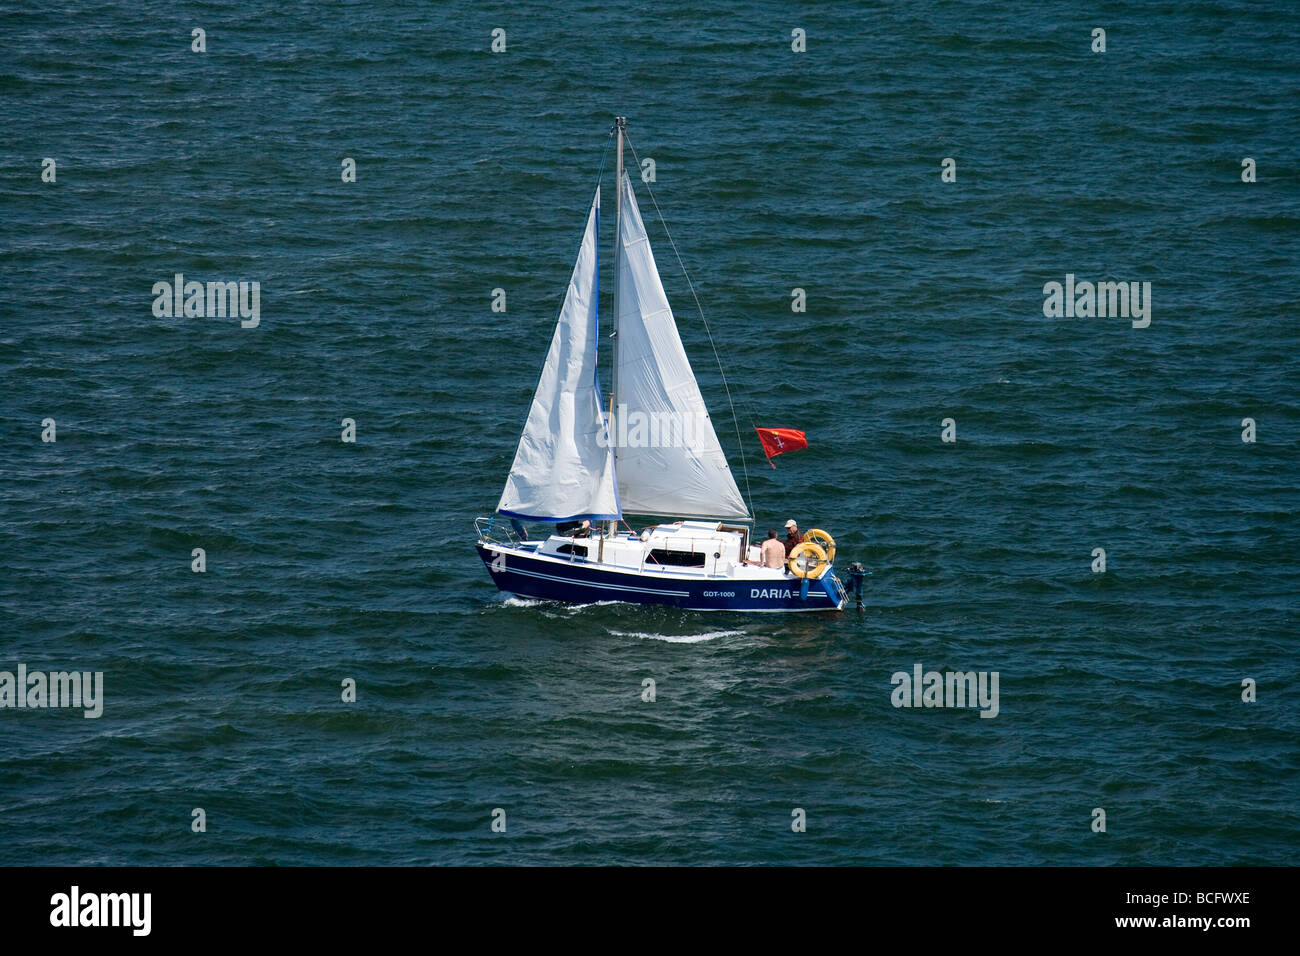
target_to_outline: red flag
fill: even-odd
[[[769,460],[774,457],[788,451],[807,448],[807,441],[804,432],[798,430],[785,428],[755,428]]]

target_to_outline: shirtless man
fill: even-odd
[[[776,529],[769,529],[768,538],[763,542],[761,550],[762,564],[765,568],[779,569],[784,565],[787,557],[786,551],[778,537]]]

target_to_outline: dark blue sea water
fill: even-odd
[[[1300,12],[1292,3],[861,3],[808,12],[783,4],[163,3],[4,4],[0,35],[0,669],[103,671],[104,711],[0,709],[0,863],[211,864],[1222,864],[1291,863],[1300,847],[1297,476],[1299,468]],[[730,373],[760,531],[792,517],[835,534],[842,558],[870,566],[865,609],[827,616],[716,616],[615,605],[574,608],[503,599],[474,555],[472,518],[495,508],[566,286],[613,114],[625,114],[636,155],[656,161],[655,193]],[[261,283],[260,322],[154,316],[152,286],[174,276]],[[914,668],[999,672],[1000,712],[893,707],[891,675]],[[1044,316],[1044,283],[1077,279],[1151,282],[1151,319]],[[716,420],[729,413],[708,340],[644,186],[637,184],[671,303]],[[811,447],[766,467],[749,423],[806,429]],[[719,431],[740,476],[740,451],[730,424]],[[191,572],[191,549],[206,549],[206,573]]]

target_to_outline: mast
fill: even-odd
[[[611,433],[615,480],[617,481],[618,461],[618,444],[614,437],[618,433],[613,419],[617,409],[619,354],[619,299],[620,295],[619,280],[621,269],[621,227],[623,211],[622,184],[624,157],[625,117],[615,116],[615,129],[617,134],[615,176],[616,206],[613,296],[611,347],[612,361],[609,429]],[[606,527],[611,538],[617,531],[617,521],[610,521]]]
[[[615,176],[616,186],[616,210],[613,291],[614,289],[612,346],[613,366],[611,377],[611,389],[613,398],[617,397],[619,338],[619,280],[621,268],[621,225],[623,212],[622,181],[624,162],[625,117],[615,117],[617,135]],[[615,445],[615,462],[617,467],[617,445]]]

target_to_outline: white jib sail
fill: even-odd
[[[750,516],[719,443],[670,310],[628,176],[624,175],[619,284],[617,395],[615,399],[615,434],[619,499],[623,512],[661,516],[746,519]]]
[[[621,517],[615,486],[612,452],[597,386],[598,282],[597,238],[600,198],[598,188],[588,216],[585,234],[524,429],[497,511],[503,514],[533,520],[553,521],[577,518],[614,519]]]

